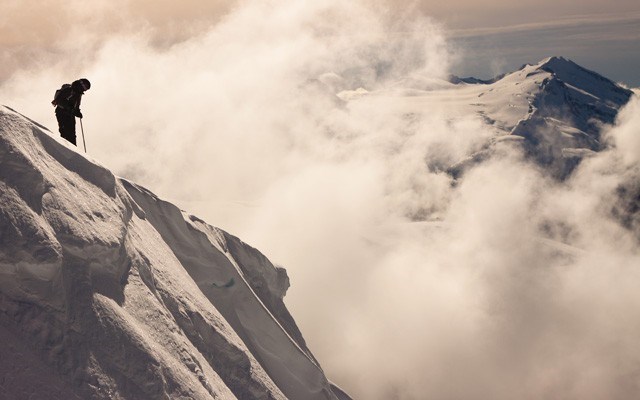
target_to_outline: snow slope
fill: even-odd
[[[59,399],[340,399],[349,397],[329,383],[282,301],[289,284],[285,269],[275,267],[258,251],[237,238],[186,213],[134,183],[119,178],[35,122],[6,107],[0,107],[0,328],[0,398]]]

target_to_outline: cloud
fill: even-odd
[[[462,40],[467,57],[457,65],[455,73],[489,78],[517,67],[526,61],[535,61],[553,54],[567,56],[614,79],[637,85],[636,71],[638,64],[637,16],[640,9],[637,0],[619,0],[613,4],[595,0],[539,1],[534,3],[493,0],[482,1],[454,0],[442,4],[427,0],[404,2],[393,0],[360,0],[367,8],[379,10],[389,20],[406,19],[407,15],[420,14],[436,18],[450,29],[450,35]],[[165,49],[208,31],[229,13],[243,5],[247,1],[227,0],[206,1],[191,0],[179,2],[138,0],[98,0],[88,3],[76,0],[64,1],[4,0],[0,24],[0,82],[7,79],[16,71],[55,65],[64,62],[67,73],[72,76],[83,70],[102,44],[116,35],[127,35],[144,32],[152,46]]]
[[[96,0],[89,3],[78,0],[3,0],[3,13],[0,16],[0,82],[9,78],[14,72],[26,69],[60,68],[62,64],[69,74],[79,73],[92,62],[95,53],[103,43],[118,35],[128,35],[144,32],[153,46],[163,48],[179,43],[205,31],[214,24],[234,6],[235,1],[227,0],[201,2],[192,0],[183,1],[178,4],[164,0],[155,1],[139,0]]]
[[[611,149],[585,162],[568,183],[553,182],[514,154],[497,157],[481,165],[466,175],[447,203],[442,224],[429,223],[400,225],[390,230],[376,229],[381,242],[371,250],[368,243],[348,244],[352,255],[361,253],[362,276],[352,282],[356,290],[346,309],[356,308],[347,318],[326,328],[325,335],[334,341],[324,341],[331,367],[348,377],[347,382],[356,382],[361,398],[472,398],[477,399],[544,398],[627,398],[637,391],[635,364],[639,357],[634,341],[638,328],[628,321],[640,298],[636,295],[639,233],[624,228],[611,211],[621,184],[629,180],[628,165],[620,161],[620,154]],[[630,128],[627,116],[638,111],[632,103],[610,134],[616,137]],[[339,325],[340,334],[330,334]],[[635,185],[639,175],[635,163]]]
[[[337,0],[313,4],[290,1],[245,1],[194,34],[161,44],[154,29],[123,29],[109,39],[78,32],[77,39],[94,50],[88,59],[33,66],[15,74],[0,86],[9,105],[50,127],[56,126],[48,103],[58,84],[86,75],[94,84],[83,101],[88,152],[120,175],[137,181],[212,223],[242,237],[288,270],[293,283],[286,301],[328,375],[357,398],[378,399],[457,398],[491,399],[534,398],[628,398],[637,393],[638,327],[631,323],[640,298],[637,294],[639,256],[636,234],[612,210],[622,185],[633,186],[636,157],[637,100],[620,115],[619,123],[608,134],[615,147],[585,161],[569,182],[557,183],[523,159],[515,148],[506,147],[455,182],[443,169],[482,147],[493,133],[474,115],[452,119],[436,104],[431,108],[407,107],[402,85],[440,86],[455,57],[439,25],[415,12],[389,15],[383,6]],[[60,42],[58,52],[72,55],[79,42]],[[347,103],[335,95],[342,90],[355,96]]]
[[[602,26],[610,26],[613,24],[625,24],[633,26],[637,26],[640,19],[640,13],[632,12],[633,13],[606,15],[599,14],[595,15],[574,15],[563,18],[542,21],[492,27],[461,29],[455,29],[450,31],[450,37],[455,38],[484,36],[546,30],[558,31],[562,30],[580,28],[585,32],[590,28]],[[637,32],[630,29],[625,33],[628,35],[613,36],[616,32],[605,32],[610,35],[599,35],[594,39],[601,40],[621,39],[630,40],[637,40]]]
[[[486,0],[481,2],[465,0],[456,0],[446,3],[438,3],[427,0],[415,1],[423,12],[444,21],[453,28],[482,28],[521,25],[553,23],[558,20],[589,19],[597,15],[602,21],[618,15],[637,13],[640,9],[637,2],[633,0],[620,0],[611,5],[598,0],[567,0],[560,2],[549,0],[541,0],[534,3],[520,2],[516,3],[503,0]],[[391,2],[400,5],[400,2],[393,1]]]
[[[632,99],[626,108],[619,114],[619,125],[609,133],[609,139],[613,141],[616,146],[626,165],[637,165],[640,161],[640,102],[636,94]]]

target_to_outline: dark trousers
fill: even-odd
[[[57,106],[55,112],[59,127],[59,131],[62,137],[71,143],[76,145],[75,116],[71,114],[65,110]]]

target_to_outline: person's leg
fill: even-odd
[[[56,116],[58,121],[59,127],[60,136],[76,146],[75,120],[75,117],[64,112],[56,112]]]

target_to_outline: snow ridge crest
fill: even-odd
[[[285,270],[274,266],[263,254],[236,238],[162,200],[140,186],[117,177],[38,124],[7,107],[0,107],[0,316],[0,366],[4,394],[12,398],[119,399],[167,398],[211,399],[293,399],[334,400],[340,392],[327,379],[282,300],[289,283]]]

